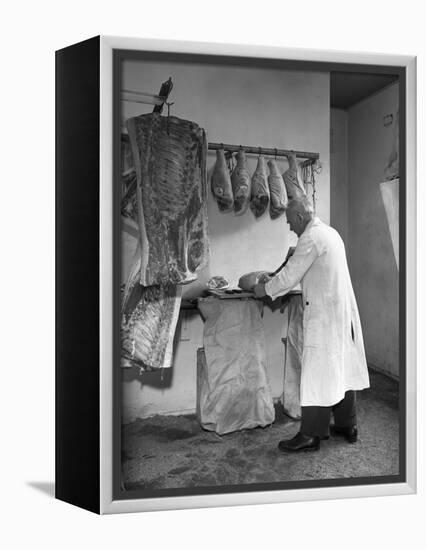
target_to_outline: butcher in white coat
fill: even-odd
[[[255,286],[255,292],[258,297],[267,295],[274,299],[285,294],[301,283],[304,309],[303,318],[303,347],[300,394],[302,417],[300,432],[292,439],[279,442],[279,449],[286,452],[318,450],[322,439],[328,439],[331,411],[334,416],[334,433],[345,436],[349,442],[354,443],[357,439],[356,410],[356,391],[369,387],[369,379],[359,315],[348,269],[344,244],[338,232],[314,216],[312,207],[307,197],[291,200],[286,211],[287,223],[299,238],[294,253],[285,266],[279,273],[265,282]]]

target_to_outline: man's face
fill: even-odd
[[[298,237],[302,234],[303,230],[303,218],[301,214],[296,212],[293,208],[289,207],[286,211],[287,224],[289,224],[290,230],[294,231]]]

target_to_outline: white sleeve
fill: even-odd
[[[272,299],[285,294],[294,288],[301,280],[319,254],[315,243],[311,237],[302,237],[299,239],[293,255],[288,261],[285,267],[275,276],[271,280],[265,284],[265,291]]]

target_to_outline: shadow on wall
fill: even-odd
[[[160,389],[170,388],[172,386],[173,374],[173,366],[166,369],[160,369],[149,372],[140,372],[139,367],[123,368],[122,382],[131,382],[135,380],[139,382],[141,386],[149,386]]]

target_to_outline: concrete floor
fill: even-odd
[[[290,438],[298,432],[300,424],[286,417],[278,406],[276,421],[270,427],[246,430],[223,436],[202,430],[194,415],[177,416],[158,416],[138,420],[123,427],[123,477],[126,490],[180,488],[303,480],[392,475],[398,475],[399,450],[398,383],[384,375],[370,371],[371,388],[358,393],[358,413],[359,441],[352,445],[339,437],[332,437],[327,441],[322,441],[320,452],[290,455],[280,452],[277,448],[278,440]]]

